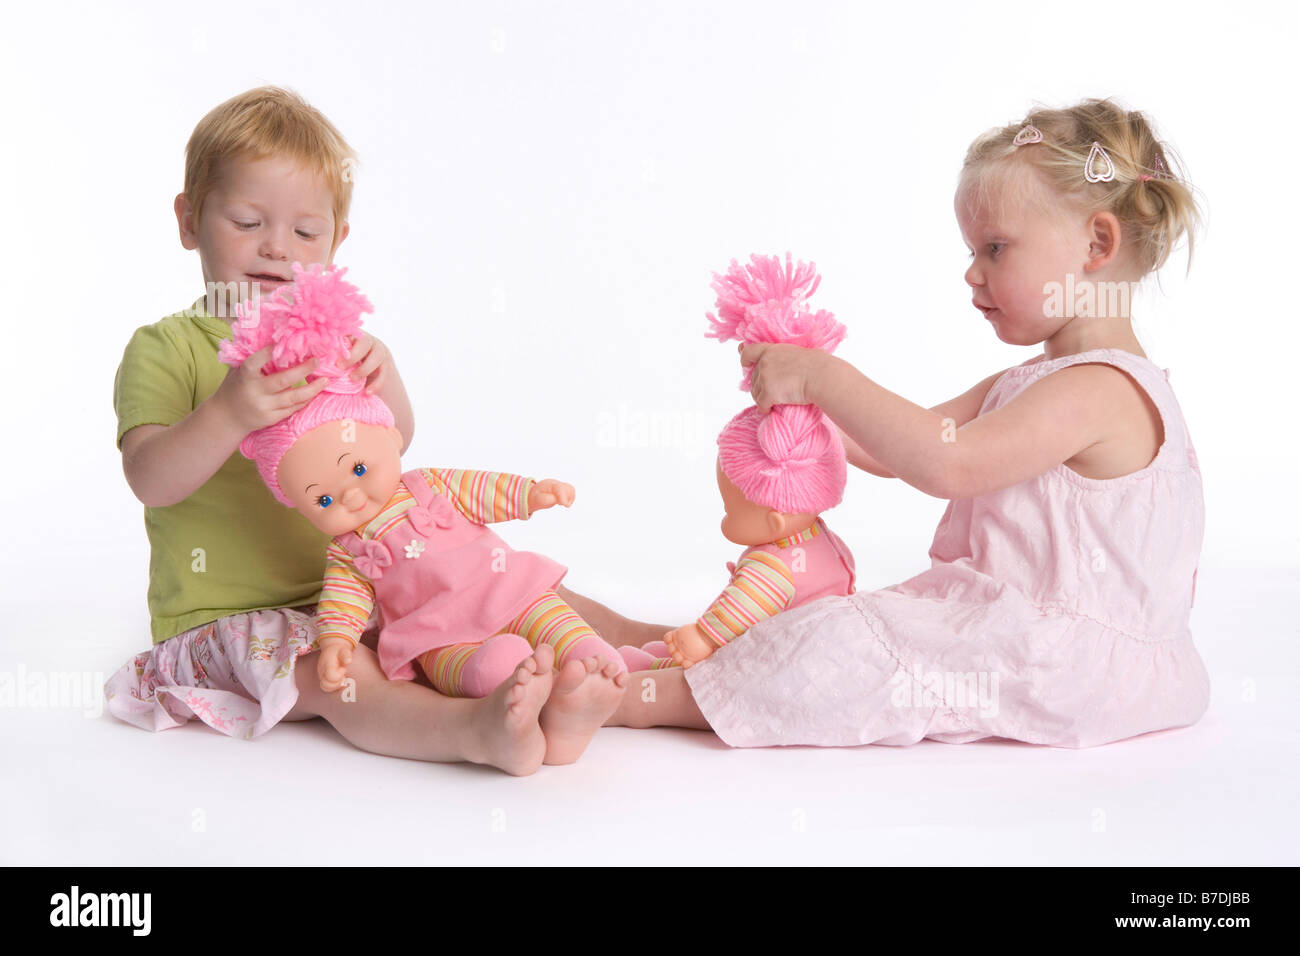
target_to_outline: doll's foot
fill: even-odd
[[[512,775],[527,775],[536,771],[547,755],[547,740],[538,717],[551,694],[555,680],[553,668],[554,650],[548,645],[541,645],[515,669],[513,673],[482,701],[484,705],[478,717],[479,735],[484,752],[481,760],[475,761],[493,765]]]
[[[637,648],[629,645],[619,647],[618,652],[626,665],[629,672],[633,672],[651,669],[654,665],[656,657],[642,648]]]
[[[628,676],[621,663],[606,662],[594,656],[581,660],[570,660],[556,675],[550,697],[541,711],[540,724],[546,740],[544,763],[552,765],[573,763],[581,756],[595,733],[615,711],[627,686]]]

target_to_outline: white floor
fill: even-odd
[[[1215,687],[1211,710],[1199,724],[1080,752],[997,741],[951,746],[928,741],[909,748],[731,750],[707,732],[604,729],[578,764],[517,778],[470,765],[431,765],[370,755],[353,749],[322,722],[280,726],[256,742],[232,741],[196,723],[152,736],[104,714],[96,697],[42,705],[21,690],[0,709],[6,780],[0,817],[0,863],[86,865],[308,864],[711,863],[1276,865],[1300,863],[1294,813],[1297,803],[1296,626],[1288,598],[1295,592],[1295,573],[1203,569],[1192,624]],[[0,672],[15,675],[113,669],[134,649],[118,637],[28,644],[22,660],[0,659]],[[19,610],[12,625],[39,633],[50,625]]]

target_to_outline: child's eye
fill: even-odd
[[[254,221],[234,221],[234,223],[239,229],[244,230],[254,228],[261,223]]]
[[[364,462],[357,462],[352,469],[353,473],[358,477],[363,476],[366,472],[366,467]]]
[[[332,497],[328,495],[321,495],[316,498],[316,504],[323,509],[329,507],[332,503]]]
[[[999,254],[1005,244],[999,243],[990,243],[988,247],[991,255],[995,257]]]
[[[319,236],[316,234],[312,234],[299,230],[298,233],[299,237],[305,240],[315,240]]]

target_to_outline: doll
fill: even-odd
[[[725,538],[747,547],[736,562],[727,564],[732,579],[717,600],[696,621],[669,632],[663,642],[619,649],[630,668],[639,670],[678,665],[689,668],[739,636],[758,621],[825,596],[853,594],[855,565],[850,550],[821,520],[820,513],[840,503],[846,482],[846,453],[837,427],[813,405],[776,405],[765,415],[754,405],[734,417],[718,436],[717,481],[726,514],[720,527]],[[846,332],[829,311],[808,312],[805,302],[821,281],[812,264],[792,264],[788,254],[783,268],[779,258],[754,256],[743,269],[733,260],[726,276],[715,275],[718,315],[708,314],[712,327],[708,335],[723,341],[786,343],[833,351]],[[752,370],[747,370],[740,387],[748,392]]]
[[[390,409],[341,367],[361,326],[361,312],[374,311],[365,297],[342,277],[346,269],[293,264],[294,282],[251,307],[240,306],[232,340],[223,342],[218,357],[235,367],[268,344],[273,347],[263,375],[316,357],[318,364],[308,379],[325,378],[330,382],[306,406],[277,423],[250,433],[239,446],[277,500],[295,509],[333,539],[327,549],[324,582],[316,613],[321,685],[326,692],[341,689],[351,653],[376,605],[382,627],[377,648],[380,666],[390,679],[413,679],[417,662],[436,690],[450,696],[485,697],[543,642],[555,646],[557,668],[572,658],[601,657],[622,667],[621,658],[554,592],[567,569],[543,555],[513,550],[485,525],[515,518],[527,520],[535,510],[573,503],[574,487],[556,480],[535,481],[515,475],[445,469],[401,470],[401,438]]]

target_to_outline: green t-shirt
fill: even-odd
[[[236,451],[203,486],[182,502],[166,507],[144,507],[145,526],[151,550],[148,596],[153,641],[157,643],[220,617],[259,609],[302,606],[318,601],[329,538],[294,510],[277,502],[263,483],[254,464]],[[127,345],[113,385],[119,450],[126,431],[144,424],[173,425],[184,418],[217,389],[229,369],[217,359],[218,344],[231,335],[229,322],[206,314],[202,297],[191,308],[138,329]]]

